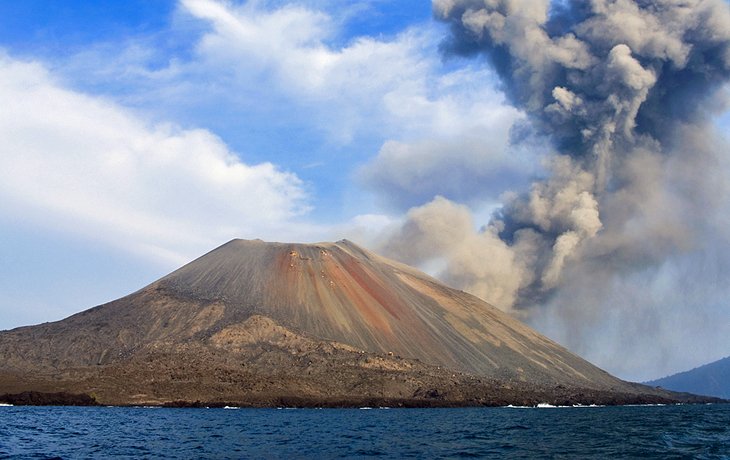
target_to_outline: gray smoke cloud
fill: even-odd
[[[450,24],[451,34],[442,46],[445,55],[482,55],[489,59],[501,78],[508,100],[528,115],[534,130],[554,143],[547,176],[533,183],[527,192],[505,194],[503,207],[477,232],[467,209],[441,198],[410,211],[406,222],[383,247],[384,251],[407,262],[423,265],[430,260],[442,260],[439,276],[496,304],[550,329],[571,348],[590,356],[598,347],[591,325],[615,314],[613,341],[630,330],[625,323],[660,324],[661,280],[674,279],[662,267],[697,263],[696,253],[709,244],[727,245],[726,231],[718,230],[715,217],[726,193],[720,166],[728,146],[713,130],[712,115],[725,108],[722,89],[730,76],[730,9],[724,0],[603,0],[550,2],[546,0],[433,0],[435,17]],[[667,328],[646,326],[643,333],[658,340]],[[656,290],[654,297],[638,294],[647,282]]]

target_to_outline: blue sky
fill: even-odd
[[[0,2],[0,136],[4,139],[0,157],[0,329],[56,320],[132,292],[233,237],[286,241],[353,240],[376,249],[388,229],[399,224],[410,209],[442,196],[468,209],[475,229],[486,223],[505,192],[525,190],[532,178],[543,173],[541,160],[549,148],[541,140],[510,146],[511,128],[524,122],[525,115],[507,103],[494,72],[483,59],[444,59],[438,48],[449,28],[433,20],[430,1],[326,0],[224,2],[215,0],[95,1],[24,0]],[[694,355],[664,367],[681,366],[704,357]]]

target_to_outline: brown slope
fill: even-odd
[[[343,344],[365,352],[397,355],[428,364],[493,378],[549,385],[558,384],[598,389],[629,389],[625,384],[493,307],[466,293],[446,287],[421,272],[372,254],[347,241],[309,245],[233,240],[130,296],[78,314],[59,322],[18,329],[0,334],[0,360],[6,369],[23,373],[31,369],[70,373],[69,369],[118,363],[155,344],[210,343],[213,337],[234,331],[254,315],[264,316],[302,336]]]
[[[234,240],[162,279],[157,286],[176,297],[201,299],[233,306],[222,313],[222,323],[237,323],[253,313],[268,316],[285,326],[312,336],[345,343],[372,352],[389,352],[430,363],[486,376],[552,383],[580,384],[591,387],[608,387],[618,385],[619,381],[495,308],[471,295],[447,287],[417,270],[372,254],[347,241],[330,244],[280,244],[255,241]]]

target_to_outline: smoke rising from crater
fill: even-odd
[[[725,241],[726,236],[711,223],[725,192],[719,167],[727,148],[713,131],[712,115],[722,107],[722,88],[730,76],[730,8],[724,0],[599,0],[550,3],[546,0],[433,0],[434,15],[449,24],[451,33],[442,46],[445,55],[485,56],[497,70],[510,103],[528,114],[533,131],[552,140],[554,151],[545,177],[533,182],[529,190],[506,195],[503,205],[481,231],[470,230],[461,223],[452,226],[456,205],[440,198],[410,212],[407,221],[384,247],[387,252],[413,264],[439,258],[444,261],[441,276],[504,308],[535,319],[552,312],[548,322],[560,322],[562,329],[575,331],[564,338],[577,351],[584,351],[586,324],[605,315],[600,310],[614,308],[612,286],[638,286],[638,277],[681,259],[709,242]],[[419,251],[403,249],[410,242]]]

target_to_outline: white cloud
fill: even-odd
[[[384,204],[403,210],[432,200],[436,194],[471,204],[486,197],[492,200],[507,187],[524,181],[539,168],[535,155],[508,149],[510,126],[525,116],[507,104],[503,94],[492,84],[497,78],[484,62],[452,67],[443,63],[438,48],[444,32],[439,24],[419,24],[388,38],[359,37],[342,44],[343,20],[333,14],[344,7],[338,4],[328,12],[306,2],[286,3],[253,2],[235,3],[212,0],[182,0],[179,12],[193,22],[209,26],[196,41],[194,51],[187,61],[171,60],[168,69],[132,73],[148,83],[143,90],[189,112],[197,98],[205,108],[218,99],[227,115],[225,129],[234,129],[238,113],[241,119],[272,119],[270,124],[257,127],[280,139],[282,129],[295,130],[298,137],[312,136],[312,132],[301,133],[302,126],[318,134],[305,144],[347,156],[324,153],[309,162],[309,150],[278,156],[283,163],[298,167],[316,162],[338,174],[353,174],[363,162],[367,162],[357,184],[375,192]],[[125,69],[145,69],[145,64],[135,64],[131,56],[146,56],[135,47],[135,53],[121,53],[119,63]],[[238,138],[239,133],[223,132],[224,137]],[[204,110],[211,118],[202,122],[211,122],[217,115]],[[344,202],[342,209],[353,208]],[[378,144],[381,151],[374,157]]]
[[[446,71],[437,49],[444,32],[437,24],[425,24],[410,28],[389,39],[359,37],[344,45],[336,44],[343,24],[327,13],[296,4],[286,4],[275,9],[266,9],[258,2],[248,2],[237,6],[212,0],[183,0],[181,5],[194,18],[209,24],[211,28],[197,43],[195,61],[190,63],[186,72],[204,74],[233,93],[256,91],[262,101],[276,94],[285,96],[293,106],[305,110],[301,117],[326,134],[331,141],[346,145],[359,136],[413,140],[436,136],[454,136],[498,118],[497,123],[514,118],[516,111],[505,107],[502,96],[485,82],[495,81],[494,74],[483,65],[474,65],[452,72]]]
[[[389,100],[400,99],[407,93],[414,103],[422,97],[423,75],[427,75],[433,63],[423,57],[423,48],[429,45],[427,35],[416,31],[406,31],[392,41],[381,41],[368,37],[361,37],[341,48],[329,45],[339,31],[340,24],[327,14],[298,5],[288,4],[269,11],[254,1],[237,6],[210,0],[184,0],[181,5],[195,18],[211,25],[212,29],[201,38],[196,47],[197,62],[191,63],[191,71],[207,73],[234,91],[259,91],[263,100],[271,93],[284,95],[294,104],[307,110],[305,116],[316,122],[316,129],[324,131],[332,141],[345,144],[362,130],[388,131],[386,125],[368,126],[374,121],[388,117],[399,118],[399,114],[387,106]]]
[[[317,163],[336,174],[353,174],[362,163],[368,162],[358,184],[376,192],[384,203],[402,210],[427,202],[437,195],[470,203],[487,195],[492,200],[509,185],[525,181],[537,170],[534,154],[508,149],[510,125],[525,116],[506,103],[504,96],[496,87],[496,76],[484,61],[455,66],[442,62],[438,46],[445,33],[442,24],[423,23],[386,37],[360,37],[344,42],[341,36],[358,7],[332,2],[225,2],[213,0],[182,0],[175,24],[193,24],[200,35],[193,40],[193,53],[164,59],[151,43],[132,41],[115,52],[110,46],[98,46],[77,55],[67,63],[58,64],[71,83],[78,82],[94,91],[107,89],[116,98],[154,114],[159,119],[178,119],[185,124],[213,126],[217,133],[236,146],[251,141],[272,146],[278,162],[305,173],[303,165]],[[288,136],[296,136],[296,144],[312,148],[283,154],[278,152]],[[245,125],[245,119],[257,125],[252,128]],[[343,8],[348,19],[341,19]],[[342,209],[353,207],[344,202]]]
[[[461,135],[453,138],[428,138],[412,142],[386,141],[376,156],[360,170],[360,178],[366,186],[374,190],[383,201],[392,206],[405,209],[430,201],[436,196],[442,196],[459,202],[482,206],[486,203],[493,202],[506,190],[522,185],[530,174],[536,172],[541,164],[537,160],[540,149],[529,152],[508,146],[509,125],[514,117],[506,116],[493,125],[471,132],[465,130]]]
[[[203,129],[184,130],[171,125],[151,125],[130,111],[109,101],[68,90],[56,84],[43,66],[2,56],[0,60],[0,139],[0,207],[6,215],[16,215],[39,225],[83,235],[147,255],[181,262],[232,237],[294,236],[290,223],[308,211],[306,187],[296,175],[281,170],[269,163],[250,165],[244,163],[216,136]]]

